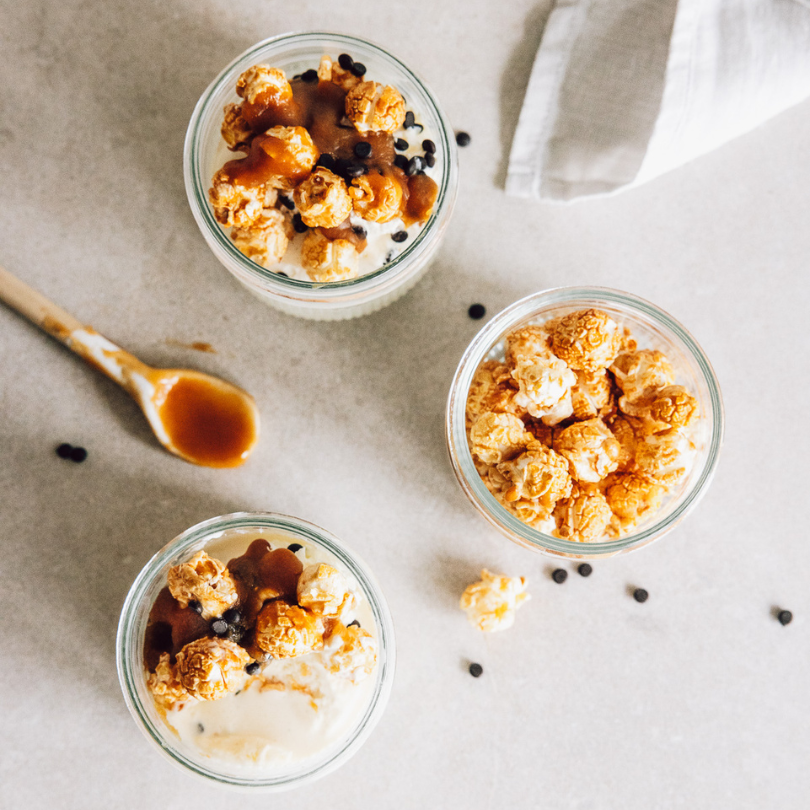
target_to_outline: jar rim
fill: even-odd
[[[649,301],[633,294],[610,288],[594,286],[569,286],[543,290],[518,300],[494,316],[475,336],[463,354],[452,381],[446,407],[445,429],[448,450],[455,475],[468,498],[483,516],[504,534],[517,543],[549,555],[588,558],[613,555],[642,547],[666,534],[688,515],[705,493],[716,470],[724,432],[724,409],[719,384],[711,364],[699,344],[679,321]],[[469,449],[465,423],[467,394],[473,375],[488,353],[508,331],[534,314],[555,306],[597,306],[601,303],[627,309],[648,319],[671,334],[690,359],[706,386],[710,407],[709,420],[710,432],[704,465],[699,477],[666,515],[638,531],[612,541],[587,543],[558,538],[533,528],[506,510],[488,490],[476,470]]]
[[[241,789],[272,791],[284,790],[311,782],[333,771],[359,750],[382,716],[392,689],[396,659],[393,621],[384,596],[372,573],[359,557],[327,530],[302,519],[274,512],[238,512],[212,518],[190,527],[168,543],[144,565],[128,592],[120,617],[116,640],[116,662],[119,680],[127,707],[142,732],[173,765],[220,784]],[[366,598],[375,622],[379,652],[375,687],[362,716],[343,742],[330,757],[298,772],[272,777],[233,776],[210,769],[184,755],[153,722],[139,693],[138,682],[144,679],[142,658],[140,653],[143,606],[146,593],[157,577],[163,575],[168,564],[196,546],[215,540],[227,532],[239,529],[280,532],[311,543],[331,553],[346,567]]]
[[[268,38],[253,45],[230,62],[214,79],[200,97],[193,111],[186,134],[183,159],[186,192],[193,215],[203,233],[213,238],[219,248],[255,283],[261,283],[269,293],[284,296],[302,296],[305,301],[307,294],[316,293],[320,295],[332,293],[334,297],[358,295],[399,280],[412,266],[430,255],[452,212],[457,190],[457,155],[451,127],[437,100],[424,81],[409,67],[381,46],[366,39],[346,34],[312,31],[286,33]],[[330,282],[316,282],[282,276],[258,264],[238,250],[214,217],[207,196],[207,183],[201,175],[201,140],[206,130],[201,126],[215,96],[227,85],[234,83],[236,76],[264,50],[311,42],[313,45],[324,40],[369,49],[412,82],[424,97],[429,109],[422,113],[435,119],[440,148],[446,156],[433,213],[406,249],[383,267],[352,279]]]

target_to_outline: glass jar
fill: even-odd
[[[723,406],[719,386],[711,365],[700,347],[683,326],[666,313],[647,301],[627,293],[606,288],[570,287],[542,291],[520,300],[498,314],[479,332],[463,354],[451,386],[446,413],[446,438],[451,462],[459,483],[472,504],[489,522],[510,539],[522,546],[551,555],[586,559],[611,556],[644,546],[673,529],[694,508],[706,491],[716,468],[724,430]],[[504,336],[527,324],[540,324],[569,312],[596,307],[630,330],[640,349],[656,349],[665,353],[676,373],[676,383],[685,386],[698,400],[700,417],[694,424],[693,438],[697,451],[692,468],[675,489],[667,495],[659,510],[629,534],[618,539],[587,543],[558,538],[537,530],[523,522],[501,505],[489,491],[477,471],[469,447],[465,422],[466,401],[473,376],[483,361],[504,359]]]
[[[410,290],[427,269],[438,248],[449,221],[457,190],[457,152],[453,132],[433,95],[417,75],[395,57],[376,45],[352,36],[314,32],[281,35],[256,44],[228,65],[200,97],[191,118],[184,147],[184,172],[186,191],[195,220],[214,255],[249,290],[267,303],[289,314],[316,320],[348,319],[371,313],[393,302]],[[439,187],[437,200],[431,217],[400,254],[377,270],[349,280],[325,283],[288,278],[258,264],[239,251],[215,217],[208,199],[208,191],[213,175],[233,154],[227,150],[220,133],[224,105],[240,101],[235,92],[236,79],[249,67],[262,62],[281,69],[289,76],[317,67],[322,54],[330,54],[334,60],[344,51],[366,64],[368,78],[395,86],[424,122],[426,135],[429,129],[436,146],[435,179]]]
[[[301,519],[273,513],[236,513],[210,519],[188,529],[169,543],[148,562],[134,582],[125,601],[118,628],[116,651],[119,679],[128,708],[144,734],[174,764],[221,784],[246,789],[272,791],[284,790],[310,782],[334,770],[348,760],[364,743],[381,717],[391,692],[395,663],[395,644],[392,620],[382,592],[365,565],[330,533]],[[327,562],[342,572],[352,588],[366,599],[374,623],[378,652],[377,666],[369,678],[374,679],[369,688],[370,698],[355,723],[339,740],[302,761],[292,763],[273,774],[250,774],[242,767],[204,756],[199,749],[182,740],[164,721],[146,684],[144,661],[144,638],[150,611],[158,593],[166,586],[168,569],[185,561],[197,552],[224,542],[238,541],[244,535],[246,545],[259,534],[286,539],[315,549],[321,561]]]

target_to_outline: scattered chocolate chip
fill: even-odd
[[[198,723],[197,725],[198,731],[200,734],[204,733],[204,727],[202,723]]]
[[[316,162],[315,167],[323,167],[330,171],[334,170],[337,160],[332,154],[326,153],[322,153]]]
[[[432,153],[426,153],[424,158],[425,162],[428,167],[432,167],[435,165],[436,161],[435,155]]]
[[[301,79],[305,82],[312,83],[318,81],[318,75],[316,69],[310,69],[301,74]]]
[[[395,149],[398,151],[405,151],[409,148],[409,144],[406,140],[401,138],[397,138],[394,143]]]
[[[419,156],[413,156],[408,162],[407,167],[405,171],[410,176],[414,175],[424,168],[424,160]]]
[[[57,455],[61,458],[66,459],[70,458],[71,454],[73,450],[73,446],[67,443],[61,443],[56,449]]]
[[[355,626],[359,628],[361,626],[359,621],[355,619],[346,626],[350,627]]]
[[[780,610],[777,616],[778,621],[784,626],[788,624],[792,621],[793,615],[791,611],[787,610]]]
[[[300,213],[296,213],[292,218],[292,222],[294,229],[297,233],[303,233],[308,230],[308,226],[304,224],[302,219]]]
[[[190,600],[188,603],[188,607],[198,614],[202,614],[202,607],[200,602],[196,600]]]
[[[566,570],[558,568],[553,571],[551,576],[554,582],[561,584],[565,582],[568,575]]]
[[[404,128],[410,128],[414,126],[415,122],[415,117],[413,111],[407,111],[404,121]]]
[[[637,602],[642,603],[646,602],[649,597],[648,591],[642,588],[636,588],[633,593],[633,597]]]
[[[372,150],[371,144],[367,142],[361,141],[356,143],[354,147],[354,153],[358,158],[365,159],[371,156]]]
[[[252,675],[256,674],[259,670],[262,665],[258,662],[254,661],[246,665],[245,670],[248,675]]]
[[[480,664],[476,663],[471,663],[469,667],[469,673],[475,678],[479,678],[483,673],[483,668]]]
[[[429,139],[422,140],[422,149],[427,153],[435,153],[436,149],[436,145],[433,141]]]
[[[230,624],[236,624],[240,622],[242,617],[240,611],[235,608],[230,608],[224,612],[222,618]]]
[[[365,65],[359,62],[355,62],[350,69],[353,74],[358,77],[362,77],[366,73],[367,69]]]
[[[477,320],[483,318],[486,313],[486,308],[481,304],[476,303],[470,306],[468,310],[468,314],[470,318]]]
[[[466,132],[461,131],[461,132],[456,133],[456,142],[460,147],[464,147],[468,146],[471,142],[471,136]]]
[[[583,563],[578,566],[577,570],[580,575],[584,577],[588,577],[592,574],[593,570],[592,566],[587,563]]]
[[[80,463],[86,460],[88,453],[86,449],[82,447],[73,447],[70,453],[70,459],[76,463]]]
[[[394,165],[403,171],[406,171],[408,167],[408,159],[403,155],[396,155],[394,159]]]
[[[347,176],[353,178],[362,176],[368,173],[368,169],[366,166],[358,164],[353,164],[346,168],[345,173]]]
[[[295,205],[293,201],[287,197],[283,195],[279,195],[278,199],[279,203],[285,207],[290,210],[294,209]]]
[[[214,620],[211,624],[211,630],[217,635],[224,635],[228,630],[229,625],[224,619],[220,618]]]
[[[363,240],[367,238],[367,231],[361,226],[354,226],[353,231],[358,238]]]
[[[396,242],[401,243],[407,240],[408,236],[407,231],[399,231],[392,234],[392,239]]]
[[[338,60],[340,67],[347,71],[351,70],[354,63],[353,58],[349,55],[345,53],[339,55]]]
[[[303,547],[301,544],[297,543],[293,543],[288,545],[287,549],[294,553],[302,549]]]

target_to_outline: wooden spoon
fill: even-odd
[[[48,333],[124,388],[140,406],[158,440],[170,452],[191,463],[212,467],[235,467],[244,463],[257,442],[259,435],[259,413],[253,398],[244,390],[212,376],[188,369],[159,369],[148,366],[63,310],[0,266],[0,299]]]

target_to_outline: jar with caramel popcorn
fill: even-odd
[[[169,543],[148,562],[129,591],[120,619],[117,642],[117,668],[127,706],[142,731],[171,762],[218,783],[239,788],[281,790],[307,783],[336,769],[359,749],[383,714],[392,686],[395,657],[393,627],[387,605],[374,579],[363,563],[328,532],[300,519],[269,513],[239,513],[211,519],[191,528]]]
[[[405,294],[431,266],[451,215],[457,188],[457,155],[453,131],[430,90],[410,68],[382,48],[357,37],[322,33],[286,34],[258,43],[228,65],[201,96],[192,116],[186,137],[184,164],[186,190],[193,215],[213,254],[247,289],[272,306],[299,317],[322,320],[353,318],[374,312]]]
[[[691,511],[705,493],[715,471],[723,436],[724,416],[719,385],[706,355],[683,326],[656,306],[633,295],[609,288],[557,288],[526,297],[495,316],[479,333],[465,351],[452,382],[446,413],[446,438],[451,461],[459,483],[472,504],[496,528],[519,545],[553,555],[580,558],[605,557],[639,548],[669,532]]]

